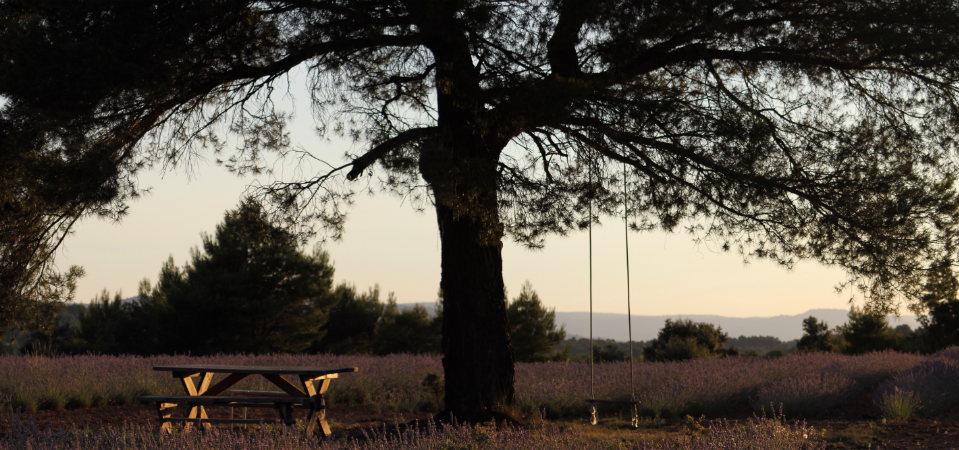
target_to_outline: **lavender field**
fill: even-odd
[[[950,389],[959,383],[959,346],[928,356],[890,352],[853,356],[834,354],[797,354],[775,359],[742,357],[663,363],[642,362],[634,365],[634,390],[643,415],[665,417],[704,414],[711,417],[770,413],[772,408],[789,418],[819,418],[852,399],[873,391],[868,403],[876,412],[890,418],[932,417],[958,405],[959,396]],[[436,411],[441,407],[442,385],[423,383],[429,374],[443,374],[439,357],[414,355],[368,356],[300,355],[221,355],[206,357],[174,356],[145,357],[84,355],[54,357],[0,356],[0,400],[15,411],[132,404],[140,394],[180,394],[181,387],[167,372],[153,372],[152,366],[196,363],[360,367],[359,372],[342,376],[331,385],[328,401],[331,406],[366,404],[376,410],[405,411]],[[582,399],[589,397],[589,365],[584,363],[518,363],[516,370],[516,408],[520,414],[535,414],[550,418],[581,417],[586,409]],[[628,362],[596,364],[594,392],[595,398],[630,399]],[[273,389],[265,380],[253,376],[243,381],[237,389]]]

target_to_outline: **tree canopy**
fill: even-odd
[[[301,251],[294,236],[285,229],[269,224],[259,204],[246,199],[234,210],[228,211],[212,236],[203,235],[203,249],[193,248],[190,261],[183,267],[177,267],[171,257],[163,264],[155,287],[144,279],[135,300],[122,304],[118,293],[111,303],[107,292],[96,298],[80,319],[79,337],[83,340],[87,350],[111,354],[138,354],[293,353],[307,350],[322,338],[329,311],[338,298],[332,291],[334,270],[327,254],[318,247],[310,255]]]
[[[536,248],[549,233],[564,234],[618,211],[625,187],[633,229],[684,229],[745,256],[771,259],[788,266],[801,257],[839,266],[882,307],[901,294],[917,298],[927,266],[950,257],[957,207],[953,173],[959,106],[959,4],[945,0],[718,1],[532,0],[515,2],[394,0],[64,2],[40,1],[0,3],[0,94],[3,100],[0,146],[16,149],[1,184],[0,210],[16,212],[0,223],[4,259],[28,240],[41,250],[15,262],[14,298],[38,298],[50,253],[77,218],[92,214],[122,215],[125,200],[137,195],[136,171],[148,164],[185,164],[204,149],[221,152],[224,163],[241,174],[265,169],[267,151],[310,159],[309,151],[291,148],[284,126],[290,116],[271,97],[294,70],[305,70],[309,105],[321,133],[336,133],[358,142],[347,161],[296,180],[282,180],[261,191],[277,221],[321,225],[338,238],[357,179],[372,174],[378,188],[435,206],[442,241],[443,337],[446,408],[461,415],[483,414],[513,402],[513,371],[503,290],[501,244],[504,235]]]

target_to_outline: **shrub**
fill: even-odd
[[[643,351],[645,359],[649,361],[678,361],[739,354],[736,348],[726,349],[725,344],[729,339],[728,335],[722,331],[722,329],[711,324],[694,322],[690,319],[674,321],[667,318],[664,327],[660,330],[658,335]]]
[[[898,387],[894,387],[892,391],[886,391],[881,394],[877,404],[883,417],[895,420],[907,420],[918,412],[921,408],[921,401],[918,394],[910,391],[903,391]]]

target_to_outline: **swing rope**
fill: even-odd
[[[590,315],[590,398],[595,398],[594,393],[594,377],[593,366],[594,362],[593,347],[593,289],[592,238],[592,217],[593,219],[592,206],[593,184],[592,177],[592,165],[588,165],[590,193],[588,198],[589,214],[589,291]]]
[[[629,356],[630,378],[631,398],[632,402],[636,400],[633,376],[633,342],[631,330],[631,308],[630,285],[628,230],[628,205],[627,182],[627,166],[625,162],[623,163],[624,171],[623,189],[624,207],[624,222],[626,265],[627,308],[628,329],[629,339]]]
[[[599,400],[595,398],[594,391],[593,302],[593,264],[592,231],[593,211],[592,206],[593,194],[593,181],[592,164],[588,164],[589,187],[588,204],[589,260],[589,295],[590,309],[589,313],[590,329],[590,336],[589,340],[590,352],[589,368],[590,374],[589,386],[590,398],[586,401],[590,403],[590,422],[595,425],[597,421],[596,403],[624,403],[631,404],[632,414],[632,427],[638,427],[638,415],[634,381],[633,346],[631,319],[631,306],[630,283],[628,231],[628,189],[627,182],[628,172],[627,165],[624,161],[623,180],[623,193],[626,261],[627,313],[629,344],[630,389],[631,393],[630,401],[626,402],[611,400]]]

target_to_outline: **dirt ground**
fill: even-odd
[[[879,420],[833,420],[811,421],[807,423],[818,429],[822,429],[830,448],[841,449],[867,448],[878,449],[959,449],[959,421],[913,420],[901,422]],[[20,420],[32,420],[41,428],[84,428],[121,427],[135,424],[147,427],[156,426],[156,412],[148,406],[109,407],[24,413]],[[426,412],[404,413],[374,410],[366,406],[330,407],[327,416],[335,434],[341,436],[355,436],[375,428],[389,427],[417,420],[423,422],[431,418],[431,414]],[[684,418],[670,420],[648,421],[638,430],[627,429],[624,423],[617,421],[602,421],[599,425],[592,427],[584,425],[582,421],[563,421],[583,428],[586,433],[598,437],[621,437],[628,440],[632,438],[656,440],[683,432],[689,426]],[[247,418],[275,418],[275,413],[268,409],[248,409]],[[0,415],[0,435],[7,431],[11,418],[10,414],[4,413]],[[229,417],[230,411],[226,408],[209,409],[211,417]],[[238,409],[233,412],[235,418],[242,418],[242,412]],[[708,425],[708,419],[701,424]]]
[[[158,415],[152,406],[138,405],[134,406],[115,406],[95,408],[63,409],[22,413],[20,420],[30,420],[36,423],[40,428],[81,429],[85,428],[120,427],[131,425],[139,425],[145,427],[157,426]],[[414,421],[428,421],[433,414],[426,412],[401,412],[377,411],[365,406],[328,408],[327,419],[335,434],[362,434],[362,430],[394,425]],[[276,412],[268,408],[250,408],[245,411],[241,408],[207,408],[209,418],[225,418],[250,419],[277,419]],[[10,413],[0,413],[0,435],[6,433],[11,420]],[[306,411],[294,411],[297,419],[305,419]],[[185,410],[173,416],[186,417]]]

